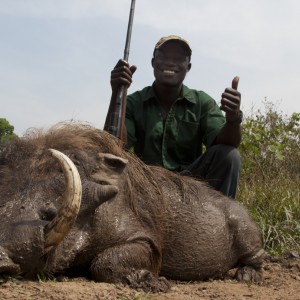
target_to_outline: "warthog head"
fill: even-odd
[[[47,253],[58,245],[69,231],[76,219],[80,206],[82,191],[80,176],[75,166],[67,156],[56,150],[51,149],[49,152],[56,158],[64,174],[65,182],[65,191],[58,210],[54,204],[56,199],[45,199],[45,194],[43,190],[47,184],[41,180],[37,183],[31,182],[26,182],[26,186],[20,189],[17,182],[7,190],[8,194],[1,194],[1,225],[0,239],[1,243],[0,250],[0,274],[17,274],[21,272],[28,273],[34,272],[37,269],[43,268],[43,264],[46,260]],[[2,170],[2,177],[6,170]],[[0,179],[5,182],[5,178]],[[16,173],[16,181],[18,177]]]
[[[112,198],[118,194],[118,180],[127,163],[127,159],[119,157],[111,153],[104,153],[111,142],[113,148],[115,144],[111,136],[87,125],[68,123],[63,123],[55,126],[46,132],[36,130],[28,133],[22,138],[9,144],[0,155],[0,274],[35,273],[43,269],[45,265],[49,263],[49,257],[55,248],[64,240],[71,230],[76,231],[75,220],[80,223],[79,228],[91,223],[96,208],[104,202]],[[65,256],[65,252],[78,252],[79,242],[71,249],[65,250],[61,256]],[[76,238],[73,234],[73,240],[69,244],[76,242]],[[106,136],[107,140],[103,140],[102,133]]]

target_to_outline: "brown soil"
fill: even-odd
[[[137,291],[121,285],[98,283],[81,278],[71,279],[66,279],[62,282],[54,281],[43,282],[19,280],[8,280],[0,279],[0,299],[36,300],[37,299],[78,299],[86,300],[103,299],[107,300],[112,299],[118,299],[125,300],[129,299],[138,300],[145,299],[150,300],[174,299],[176,300],[199,299],[214,299],[231,300],[235,299],[246,300],[280,300],[300,299],[300,260],[298,255],[295,257],[287,259],[279,258],[274,258],[265,262],[264,267],[264,281],[259,284],[241,283],[236,281],[229,276],[224,280],[216,280],[205,282],[191,282],[187,283],[177,282],[172,282],[172,287],[170,291],[166,293],[158,293],[154,294]]]

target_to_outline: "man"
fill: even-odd
[[[211,186],[228,196],[234,198],[236,193],[240,169],[240,156],[237,149],[241,140],[241,128],[242,114],[240,110],[241,94],[237,91],[238,77],[233,80],[231,88],[227,88],[222,95],[221,107],[206,93],[189,88],[183,84],[186,75],[191,69],[191,57],[192,51],[187,41],[178,36],[171,35],[160,39],[155,47],[151,63],[153,68],[155,80],[153,84],[128,96],[127,100],[126,115],[127,147],[132,149],[146,164],[159,165],[167,169],[206,180]],[[112,99],[115,99],[119,86],[125,84],[128,88],[132,82],[132,76],[136,69],[135,65],[130,66],[125,60],[120,60],[111,73]],[[207,150],[202,154],[203,144]]]

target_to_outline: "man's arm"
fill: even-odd
[[[224,126],[216,138],[214,142],[214,144],[223,144],[232,146],[237,148],[240,144],[242,136],[242,132],[240,123],[236,122],[234,123],[230,123],[226,122]]]

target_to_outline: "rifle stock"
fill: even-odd
[[[120,86],[118,90],[117,95],[114,99],[111,99],[109,110],[107,115],[106,118],[104,129],[106,131],[120,139],[122,142],[126,144],[125,120],[126,108],[126,104],[127,90],[126,86],[122,85],[123,86]]]

